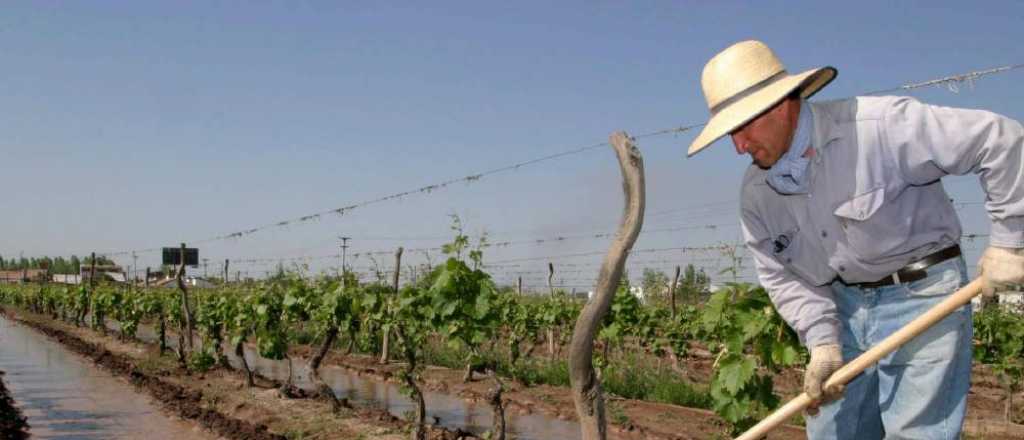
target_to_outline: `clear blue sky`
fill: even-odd
[[[373,2],[124,2],[7,3],[0,18],[0,141],[5,203],[0,220],[0,256],[64,255],[171,246],[316,212],[599,142],[617,128],[638,133],[703,121],[707,114],[698,85],[700,69],[710,56],[737,40],[756,38],[770,44],[793,72],[829,63],[841,73],[817,99],[835,98],[972,70],[1024,62],[1024,4],[1017,2],[652,2],[514,3],[452,2],[383,6]],[[237,240],[203,245],[200,253],[209,259],[321,255],[337,252],[337,234],[353,236],[351,251],[437,245],[441,240],[420,239],[447,235],[448,213],[459,213],[471,232],[491,231],[493,242],[612,230],[621,206],[618,169],[610,149],[597,149],[398,201],[382,203],[308,224],[275,229]],[[727,141],[692,159],[682,158],[693,133],[642,140],[648,175],[648,213],[735,200],[746,159],[737,157]],[[647,229],[716,223],[719,229],[644,234],[638,249],[710,244],[737,240],[735,205],[721,205],[648,218]],[[912,93],[930,103],[987,109],[1024,119],[1024,70],[985,78],[956,94],[936,87]],[[607,239],[490,249],[486,256],[492,260],[603,250]],[[982,197],[973,178],[952,180],[948,191],[959,200],[978,201]],[[963,210],[966,231],[987,232],[980,205]],[[139,266],[158,265],[157,253],[140,254]],[[680,259],[680,253],[659,253],[636,259]],[[533,261],[518,270],[541,270],[544,261]],[[261,274],[264,266],[235,266]],[[563,260],[594,263],[597,257]],[[318,261],[315,270],[338,261]],[[721,257],[705,255],[708,266]]]

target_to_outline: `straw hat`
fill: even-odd
[[[733,45],[714,56],[706,65],[702,73],[701,86],[712,116],[700,134],[689,147],[688,156],[692,156],[712,143],[771,108],[795,90],[799,88],[802,99],[810,97],[834,79],[837,73],[836,69],[830,66],[809,70],[796,75],[789,74],[782,63],[766,45],[760,41],[748,40]]]

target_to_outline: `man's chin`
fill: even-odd
[[[770,169],[770,168],[774,165],[775,161],[765,161],[754,159],[753,162],[756,165],[760,168],[766,170]]]

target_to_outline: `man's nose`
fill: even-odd
[[[749,149],[749,141],[748,137],[744,135],[744,130],[740,130],[732,133],[731,135],[737,154],[741,154],[740,155],[748,153]]]

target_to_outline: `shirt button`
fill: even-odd
[[[786,260],[787,263],[791,263],[792,261],[792,259],[787,257]]]
[[[821,232],[821,236],[824,238],[826,238],[828,235],[827,231],[823,230]]]
[[[845,266],[840,265],[839,267],[839,271],[841,272],[845,272]]]

